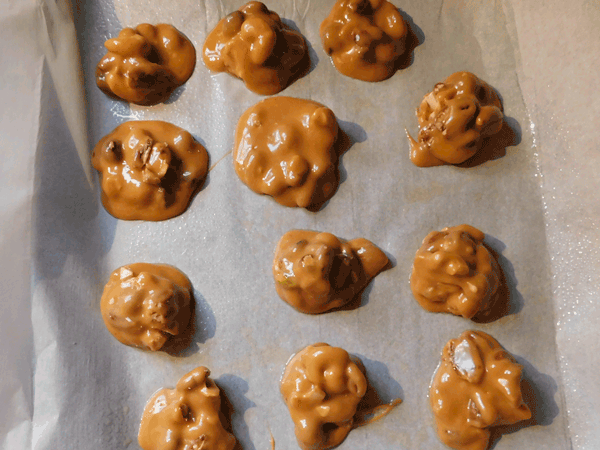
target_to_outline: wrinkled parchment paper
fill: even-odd
[[[600,57],[600,11],[595,2],[480,2],[465,0],[393,1],[410,19],[420,41],[411,66],[382,83],[370,84],[344,77],[334,69],[321,47],[317,29],[333,1],[287,0],[267,3],[309,40],[313,70],[281,94],[317,100],[333,109],[354,144],[341,159],[342,185],[331,201],[318,214],[283,207],[250,191],[236,177],[230,158],[235,124],[243,111],[261,99],[228,74],[210,75],[199,57],[204,37],[223,15],[242,5],[243,1],[102,0],[74,2],[72,19],[67,1],[4,0],[0,18],[4,149],[1,227],[3,313],[0,317],[1,405],[0,438],[4,449],[137,449],[137,430],[144,403],[158,388],[174,385],[181,375],[199,365],[207,365],[234,408],[233,430],[245,449],[268,449],[271,431],[279,448],[296,449],[292,422],[278,392],[278,378],[290,355],[309,343],[324,341],[360,356],[383,401],[399,397],[405,401],[382,421],[353,431],[340,448],[443,449],[434,432],[426,394],[444,342],[470,327],[487,331],[517,358],[532,386],[534,416],[539,424],[502,435],[494,449],[596,449],[600,444],[599,418],[597,297],[599,282],[598,132],[592,121],[598,116],[600,96],[593,86]],[[88,182],[90,146],[124,120],[165,119],[190,131],[208,149],[213,167],[205,186],[183,216],[161,223],[116,221],[99,204],[97,177]],[[469,169],[450,167],[419,169],[410,164],[404,128],[417,132],[414,109],[433,85],[458,69],[474,71],[498,90],[517,143],[504,156]],[[270,267],[275,244],[283,233],[295,227],[329,231],[345,238],[367,237],[387,252],[395,266],[377,277],[367,290],[360,309],[312,317],[295,312],[275,295]],[[413,255],[428,231],[467,222],[485,231],[488,245],[498,252],[512,292],[511,314],[491,324],[475,324],[458,317],[424,312],[413,299],[408,284]],[[146,353],[119,344],[105,329],[99,311],[99,297],[110,272],[121,265],[137,261],[171,263],[186,273],[194,283],[198,331],[190,348],[179,356]],[[93,75],[105,39],[142,22],[170,22],[185,33],[196,46],[199,58],[195,73],[167,104],[148,108],[111,101],[96,88]],[[79,40],[86,96],[82,97],[73,23]]]

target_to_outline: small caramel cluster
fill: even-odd
[[[269,10],[262,2],[252,1],[222,19],[208,36],[204,44],[203,59],[209,70],[217,72],[227,72],[243,80],[248,89],[262,95],[272,95],[286,88],[308,63],[307,45],[301,34],[291,29],[282,22],[278,14]]]
[[[322,313],[332,309],[342,307],[355,299],[374,277],[386,267],[389,261],[386,255],[370,241],[360,238],[346,242],[341,240],[332,234],[305,230],[293,230],[286,233],[280,240],[277,246],[273,263],[273,273],[277,292],[284,301],[303,313],[312,314]]]
[[[427,167],[448,164],[460,164],[472,157],[483,147],[485,139],[499,132],[503,125],[502,103],[493,88],[470,72],[457,72],[448,77],[444,82],[436,84],[432,92],[425,96],[417,111],[417,116],[420,129],[417,142],[409,135],[411,146],[410,160],[419,167]]]
[[[506,352],[495,339],[483,332],[467,330],[456,339],[450,340],[443,349],[440,365],[434,375],[430,389],[430,403],[434,413],[438,435],[443,443],[457,450],[487,450],[490,438],[490,427],[513,424],[531,418],[531,412],[523,400],[521,390],[522,366],[516,363],[511,355]]]
[[[339,445],[346,437],[353,427],[355,414],[359,403],[367,391],[367,382],[362,365],[357,359],[352,357],[342,348],[332,347],[323,342],[308,346],[291,358],[285,369],[281,380],[280,389],[295,425],[295,433],[299,446],[304,450],[325,450]]]
[[[108,52],[97,65],[96,78],[98,87],[107,94],[140,105],[152,105],[165,101],[175,89],[186,82],[194,71],[196,60],[196,52],[190,41],[171,25],[161,24],[155,26],[148,24],[141,24],[134,29],[125,27],[117,37],[106,41],[105,46]]]
[[[388,78],[394,74],[397,68],[396,63],[406,52],[409,29],[401,14],[393,4],[386,0],[338,0],[335,4],[329,15],[322,23],[320,27],[320,34],[325,52],[331,56],[334,65],[338,71],[347,76],[365,81],[380,81]]]
[[[157,392],[148,402],[143,413],[138,436],[138,442],[143,450],[232,450],[236,444],[236,438],[225,429],[222,422],[220,390],[209,376],[211,372],[205,367],[198,367],[181,378],[174,389],[163,389]]]
[[[272,97],[264,100],[248,109],[240,118],[237,126],[233,156],[235,170],[241,180],[255,192],[271,196],[282,205],[296,207],[317,208],[335,193],[338,183],[338,156],[335,146],[338,133],[338,124],[334,113],[328,108],[314,101],[285,97]]]
[[[208,172],[208,155],[205,149],[186,131],[170,123],[157,121],[126,121],[98,142],[92,156],[93,167],[101,173],[102,201],[108,212],[119,219],[132,220],[138,219],[155,221],[168,219],[182,213],[187,207],[193,195],[202,184]]]
[[[469,225],[460,225],[429,233],[424,239],[422,245],[416,254],[410,282],[412,291],[419,304],[426,310],[434,312],[447,312],[467,318],[472,318],[477,315],[487,312],[493,305],[496,299],[495,295],[502,279],[499,265],[495,258],[483,243],[486,234]]]
[[[185,275],[173,267],[165,265],[142,263],[136,263],[120,267],[112,273],[104,289],[101,299],[101,311],[106,327],[116,339],[127,345],[153,351],[159,351],[169,339],[180,334],[189,323],[191,312],[191,284]]]

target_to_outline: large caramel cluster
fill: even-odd
[[[494,89],[470,72],[458,72],[449,76],[444,82],[436,84],[432,92],[425,96],[417,111],[417,116],[420,129],[417,142],[409,135],[411,146],[410,160],[419,167],[427,167],[448,164],[460,164],[474,156],[484,145],[485,139],[499,132],[503,125],[502,104]]]
[[[235,447],[236,441],[235,437],[225,429],[222,422],[220,390],[209,376],[211,372],[205,367],[198,367],[181,378],[178,382],[175,389],[163,389],[159,391],[148,401],[142,416],[138,437],[139,445],[145,450],[231,450]]]
[[[154,351],[160,350],[169,339],[180,334],[189,324],[191,312],[191,284],[185,275],[174,267],[166,265],[143,263],[136,263],[120,267],[112,273],[104,289],[101,299],[101,313],[107,328],[116,339],[127,345]]]
[[[333,7],[329,15],[322,23],[320,27],[320,34],[325,52],[331,56],[333,63],[338,71],[347,76],[365,81],[380,81],[388,78],[393,75],[397,68],[396,63],[407,50],[407,38],[409,30],[407,25],[397,8],[386,0],[338,0]]]
[[[295,425],[295,433],[299,446],[305,450],[325,450],[339,445],[346,437],[353,427],[355,414],[359,403],[367,391],[367,382],[362,365],[359,361],[349,355],[345,350],[322,343],[308,346],[291,358],[284,371],[281,381],[280,389]]]
[[[332,309],[341,307],[351,302],[388,263],[388,258],[381,250],[368,240],[360,238],[346,242],[329,233],[304,230],[293,230],[286,233],[280,240],[277,246],[273,263],[273,273],[277,292],[284,301],[303,313],[312,314],[322,313]]]
[[[338,125],[335,114],[328,108],[314,101],[285,97],[274,97],[263,100],[250,108],[240,117],[236,130],[235,143],[233,157],[235,170],[242,181],[255,192],[271,196],[278,202],[286,206],[296,206],[308,208],[318,208],[335,193],[339,181],[338,166],[338,156],[335,145],[338,134]]]
[[[158,121],[129,121],[119,126],[97,143],[92,156],[92,165],[101,173],[102,202],[108,212],[119,219],[132,220],[138,219],[155,221],[169,219],[182,213],[187,207],[193,195],[201,186],[208,172],[208,155],[204,147],[197,142],[188,132],[170,123]]]
[[[505,351],[495,339],[482,331],[464,331],[457,339],[450,340],[443,349],[441,362],[433,378],[430,390],[430,403],[435,416],[438,435],[444,444],[458,450],[487,450],[490,436],[490,427],[513,424],[531,418],[531,412],[523,400],[520,386],[522,373],[522,366],[516,363],[510,354]]]
[[[222,19],[208,36],[204,44],[203,57],[206,66],[212,71],[229,73],[243,80],[247,88],[256,93],[263,95],[272,95],[286,88],[303,69],[308,66],[307,44],[301,34],[291,29],[282,22],[278,14],[269,10],[262,2],[252,1]]]
[[[117,37],[106,41],[105,46],[108,52],[97,65],[96,74],[97,85],[108,95],[141,105],[152,105],[165,101],[175,89],[187,81],[194,71],[196,60],[196,52],[191,42],[181,33],[171,25],[161,24],[155,26],[148,24],[141,24],[134,29],[125,27]]]
[[[416,254],[410,282],[412,291],[419,304],[426,310],[434,312],[447,312],[467,318],[472,318],[476,315],[486,313],[493,306],[502,277],[499,266],[495,258],[483,243],[486,234],[469,225],[460,225],[429,233],[424,239],[422,245]]]

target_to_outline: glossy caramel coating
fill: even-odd
[[[360,238],[346,242],[329,233],[304,230],[293,230],[286,233],[280,240],[276,248],[273,264],[273,272],[276,290],[281,299],[301,312],[309,314],[318,314],[346,305],[356,298],[374,277],[388,265],[389,261],[385,253],[368,240]]]
[[[157,221],[172,218],[184,212],[195,192],[202,186],[208,171],[208,154],[205,148],[194,139],[190,133],[170,123],[159,121],[131,121],[123,123],[99,141],[93,151],[92,160],[93,167],[100,172],[103,205],[109,213],[120,219]]]
[[[334,65],[338,71],[347,76],[361,80],[373,82],[385,80],[394,74],[396,70],[396,63],[407,51],[408,26],[397,8],[387,0],[338,0],[333,7],[329,15],[322,23],[320,27],[320,33],[324,50],[331,58]]]
[[[474,156],[484,145],[485,139],[499,132],[503,124],[503,110],[501,102],[494,89],[470,72],[457,72],[448,77],[444,82],[436,84],[433,90],[425,96],[416,112],[420,129],[418,136],[418,142],[408,135],[411,146],[410,155],[411,161],[420,168],[448,164],[460,164]]]
[[[141,105],[153,105],[167,100],[173,90],[185,83],[193,73],[196,62],[196,54],[194,46],[185,36],[172,26],[167,24],[141,24],[134,29],[125,27],[116,38],[108,39],[104,44],[108,52],[97,65],[96,78],[98,87],[108,95]]]
[[[513,424],[531,418],[531,412],[523,400],[520,386],[522,371],[522,366],[516,363],[511,355],[506,352],[494,338],[484,332],[468,330],[464,332],[456,339],[450,340],[443,349],[441,361],[432,380],[429,397],[435,418],[438,436],[443,443],[457,450],[485,450],[489,447],[490,427]]]
[[[314,101],[285,97],[274,97],[263,100],[250,108],[240,117],[236,130],[233,158],[236,172],[241,180],[254,192],[271,196],[280,204],[292,207],[316,208],[330,198],[335,192],[339,183],[338,156],[335,146],[338,133],[338,124],[334,113],[328,108]]]
[[[295,426],[295,433],[299,446],[304,450],[325,450],[339,445],[346,437],[353,427],[355,414],[359,403],[367,391],[367,380],[361,363],[341,348],[330,346],[324,343],[318,343],[306,347],[291,358],[287,364],[281,379],[280,389]]]
[[[222,422],[220,390],[209,376],[211,372],[205,367],[198,367],[182,377],[178,382],[175,389],[161,389],[148,401],[142,416],[138,437],[139,446],[145,450],[232,450],[236,444],[236,438],[225,429]]]
[[[275,94],[286,88],[293,80],[308,64],[308,53],[306,43],[302,35],[284,24],[277,13],[270,11],[262,2],[252,1],[222,19],[208,36],[204,44],[203,55],[204,64],[212,71],[228,73],[243,80],[247,88],[258,94],[265,95]]]
[[[159,351],[170,338],[179,335],[186,327],[190,320],[191,295],[192,286],[187,277],[174,267],[160,264],[135,263],[120,267],[113,272],[104,288],[100,304],[102,317],[108,330],[117,340],[127,345],[153,351]]]
[[[432,312],[447,312],[467,318],[472,318],[480,313],[485,313],[492,307],[501,279],[500,268],[495,258],[483,243],[486,234],[469,225],[460,225],[429,233],[425,238],[415,257],[410,283],[413,294],[423,308]]]

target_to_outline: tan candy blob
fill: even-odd
[[[262,2],[252,1],[222,19],[206,38],[203,51],[203,59],[209,70],[217,72],[227,72],[243,80],[247,88],[256,93],[263,95],[272,95],[286,88],[309,64],[307,46],[302,35],[291,29],[281,21],[279,15],[268,9]]]
[[[247,110],[241,117],[237,125],[233,155],[235,169],[240,179],[254,192],[271,196],[280,204],[294,207],[317,208],[335,194],[339,180],[338,167],[338,156],[335,146],[338,133],[338,124],[334,114],[329,108],[312,101],[286,97],[274,97],[263,100]]]
[[[355,414],[359,403],[367,391],[367,381],[361,364],[349,355],[345,350],[322,343],[308,346],[292,357],[287,364],[281,379],[280,389],[295,426],[295,433],[299,446],[305,450],[325,450],[339,445],[346,437],[353,427]]]
[[[96,78],[98,87],[108,95],[141,105],[152,105],[165,101],[175,89],[186,82],[193,73],[196,62],[196,52],[190,41],[181,33],[171,25],[159,24],[155,26],[148,24],[141,24],[134,29],[125,27],[117,37],[106,41],[105,46],[108,52],[97,65]]]
[[[224,428],[222,422],[220,390],[209,377],[210,371],[205,367],[198,367],[181,378],[178,382],[175,389],[161,389],[147,402],[141,421],[138,437],[139,444],[143,450],[232,450],[236,443],[235,437]]]
[[[322,23],[320,27],[320,34],[325,52],[331,56],[333,63],[338,71],[347,76],[361,80],[374,82],[386,79],[393,75],[396,70],[396,63],[405,53],[407,49],[407,40],[409,29],[401,14],[395,6],[386,0],[338,0],[333,7],[329,15]]]
[[[483,147],[485,139],[499,132],[503,124],[502,104],[497,94],[488,84],[469,72],[457,72],[448,77],[444,82],[436,84],[433,91],[425,96],[417,111],[419,126],[418,142],[408,135],[411,146],[410,157],[412,162],[419,167],[427,167],[448,164],[461,164],[476,154]]]
[[[480,313],[485,313],[492,307],[496,299],[495,295],[502,279],[500,269],[496,260],[483,243],[484,233],[470,225],[460,225],[429,233],[425,238],[415,257],[410,283],[413,294],[423,308],[433,312],[447,312],[467,318],[472,318]]]
[[[332,309],[341,307],[349,303],[357,297],[373,278],[387,266],[389,261],[385,253],[368,240],[361,238],[346,242],[329,233],[304,230],[293,230],[286,233],[280,240],[277,246],[273,263],[273,273],[277,292],[283,300],[301,312],[311,314],[322,313]]]
[[[201,187],[208,172],[208,155],[204,147],[195,140],[190,133],[170,123],[158,121],[131,121],[124,123],[116,128],[108,135],[101,139],[94,149],[92,159],[93,167],[100,172],[103,204],[109,213],[120,219],[157,221],[172,218],[185,211],[194,193]]]
[[[106,327],[116,339],[127,345],[153,351],[160,350],[169,339],[182,333],[190,321],[191,284],[185,275],[174,267],[160,264],[134,263],[116,269],[111,275],[104,289],[101,299],[101,311]]]
[[[450,340],[443,349],[440,365],[434,375],[430,389],[430,402],[435,418],[438,436],[444,444],[457,450],[486,450],[489,444],[490,432],[489,427],[512,424],[531,418],[531,412],[523,400],[520,386],[522,369],[494,338],[483,332],[470,330],[464,332],[456,339]]]

